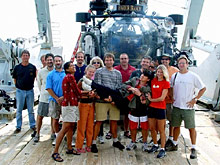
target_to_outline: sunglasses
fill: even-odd
[[[92,64],[100,64],[100,62],[92,62]]]
[[[156,68],[153,66],[148,66],[151,68]]]

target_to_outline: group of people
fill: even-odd
[[[101,143],[103,143],[103,122],[109,118],[110,122],[110,129],[108,133],[113,140],[112,146],[122,150],[125,148],[118,139],[117,132],[117,124],[120,119],[120,114],[124,114],[124,137],[131,137],[131,142],[125,146],[127,150],[137,149],[136,142],[137,129],[141,128],[143,141],[142,150],[151,153],[159,151],[157,158],[161,158],[165,157],[167,151],[178,151],[178,137],[180,133],[180,127],[183,119],[186,127],[189,131],[192,145],[190,158],[197,158],[196,143],[195,116],[194,104],[202,96],[206,89],[200,78],[194,73],[188,70],[189,62],[188,58],[184,55],[180,56],[177,61],[179,69],[170,65],[171,57],[167,54],[161,55],[161,65],[156,67],[150,56],[144,56],[140,62],[141,69],[136,69],[129,64],[129,56],[125,53],[120,54],[120,64],[114,67],[115,56],[111,53],[105,53],[103,61],[98,57],[92,58],[88,67],[84,63],[85,54],[79,51],[76,55],[76,65],[70,61],[63,64],[62,56],[50,54],[46,54],[44,58],[45,66],[37,72],[36,67],[29,63],[30,53],[25,50],[21,56],[22,62],[15,67],[13,75],[16,87],[17,111],[16,117],[17,123],[15,133],[20,133],[22,124],[22,112],[26,100],[29,117],[30,128],[34,131],[32,135],[35,142],[39,142],[43,117],[51,116],[51,138],[55,146],[52,157],[55,161],[63,161],[59,153],[59,147],[66,134],[67,148],[66,154],[80,155],[81,153],[90,152],[97,153],[98,149],[96,144],[98,136]],[[37,126],[35,122],[33,107],[34,100],[33,85],[36,76],[40,93],[37,118]],[[153,145],[149,150],[147,140],[149,130],[153,141]],[[167,142],[165,133],[166,119],[169,121],[169,136]],[[75,131],[77,131],[75,149],[73,149],[72,140]],[[59,124],[61,115],[62,127],[60,131]],[[86,147],[83,149],[83,143],[86,138]],[[157,141],[157,134],[160,133],[160,140]],[[197,88],[199,93],[194,93]],[[159,150],[159,141],[161,145]]]

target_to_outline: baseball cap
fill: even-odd
[[[167,57],[171,58],[172,57],[168,54],[164,53],[164,55],[163,53],[161,57]]]
[[[179,60],[184,59],[188,62],[186,63],[189,63],[189,59],[185,56],[187,55],[181,55],[177,60],[178,63],[179,61]]]

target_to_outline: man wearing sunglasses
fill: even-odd
[[[170,147],[171,144],[172,146],[173,136],[173,127],[171,125],[171,115],[173,107],[172,105],[173,101],[172,96],[172,90],[173,89],[169,88],[168,93],[165,99],[166,103],[166,113],[167,119],[169,122],[169,137],[167,141],[165,146],[166,148]],[[161,57],[161,63],[166,66],[166,67],[168,70],[169,75],[169,79],[171,80],[171,76],[175,73],[179,71],[179,69],[173,66],[170,66],[171,58],[169,54],[163,54]]]

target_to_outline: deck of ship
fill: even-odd
[[[196,113],[197,136],[198,158],[193,160],[189,159],[190,149],[190,143],[188,130],[181,128],[182,135],[179,139],[179,149],[175,152],[167,152],[167,156],[162,159],[157,159],[155,154],[149,154],[141,151],[141,143],[138,143],[138,149],[134,151],[121,151],[112,147],[112,140],[105,140],[105,144],[98,144],[99,151],[97,154],[93,153],[86,153],[79,156],[67,155],[65,154],[66,146],[65,140],[60,147],[60,152],[62,157],[65,161],[61,163],[54,162],[51,156],[53,149],[50,138],[50,118],[44,118],[43,125],[41,131],[40,143],[35,143],[31,137],[31,130],[29,130],[27,110],[23,112],[23,124],[22,131],[18,134],[13,134],[15,127],[16,120],[14,119],[10,121],[4,120],[0,120],[0,164],[6,165],[7,164],[14,164],[18,165],[27,164],[63,164],[86,165],[116,165],[155,164],[161,164],[178,165],[190,164],[194,165],[199,164],[219,164],[220,160],[220,124],[217,123],[210,119],[210,112],[198,111]],[[121,141],[124,145],[128,144],[130,140],[122,136],[124,132],[120,131],[119,132],[121,136]],[[105,132],[109,126],[105,123]],[[184,145],[184,140],[185,138],[186,145]]]

